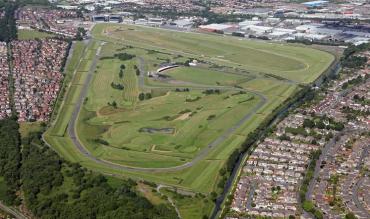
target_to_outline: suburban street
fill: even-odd
[[[370,213],[363,205],[360,201],[359,198],[359,190],[363,184],[367,177],[369,177],[367,173],[360,177],[360,178],[355,184],[352,189],[352,199],[355,205],[359,210],[360,212],[358,213],[362,215],[366,218],[370,218]],[[363,165],[363,161],[365,157],[369,156],[369,153],[370,145],[367,145],[363,151],[362,152],[361,157],[358,163],[357,164],[357,169],[359,170],[361,169]]]

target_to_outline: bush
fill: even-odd
[[[353,214],[355,213],[350,212],[345,215],[345,219],[357,219],[357,217]]]
[[[122,61],[131,60],[131,59],[136,57],[136,56],[131,54],[125,53],[117,53],[119,54],[115,54],[114,57],[120,59]]]
[[[302,206],[305,211],[310,212],[314,209],[314,206],[312,202],[310,201],[306,201],[308,200],[304,201]]]
[[[123,90],[124,88],[125,87],[121,84],[117,83],[117,84],[113,82],[111,84],[112,89],[113,88],[119,90]]]

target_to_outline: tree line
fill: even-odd
[[[20,136],[18,130],[19,126],[17,122],[13,119],[8,119],[4,120],[0,120],[0,174],[4,179],[6,186],[6,191],[4,199],[5,203],[9,205],[16,205],[20,203],[20,200],[17,198],[16,193],[19,189],[20,185],[20,167],[21,163],[20,148]]]
[[[2,5],[4,13],[4,15],[0,20],[0,41],[10,42],[11,41],[17,39],[17,28],[15,19],[14,15],[17,8],[17,4],[13,2],[3,1],[1,2],[0,3],[0,10]]]
[[[17,205],[21,203],[21,198],[30,211],[38,218],[68,218],[72,219],[89,218],[149,218],[167,219],[178,218],[175,210],[164,204],[154,205],[136,192],[136,182],[129,180],[121,180],[119,186],[112,187],[105,176],[88,170],[76,163],[72,163],[64,160],[48,147],[44,145],[41,139],[41,133],[32,133],[27,137],[20,139],[20,135],[18,131],[19,126],[16,119],[5,119],[0,122],[0,174],[4,177],[10,194],[7,198],[7,203]],[[21,190],[21,193],[15,193]]]
[[[229,179],[233,172],[238,168],[238,164],[242,161],[244,154],[249,153],[253,147],[257,145],[258,140],[261,140],[272,133],[276,127],[273,125],[275,120],[280,119],[287,115],[289,112],[285,111],[291,107],[296,105],[294,104],[301,104],[307,101],[311,101],[314,97],[313,90],[309,86],[305,86],[298,92],[287,99],[276,108],[272,112],[271,114],[264,119],[256,129],[248,134],[246,138],[241,147],[233,151],[227,160],[224,166],[219,172],[220,178],[221,178],[217,185],[219,189],[223,189],[226,195],[227,187],[232,183]],[[222,196],[217,199],[217,193],[212,191],[211,197],[216,203],[216,208],[221,206]],[[226,206],[231,206],[232,195],[227,197],[225,204],[225,209],[231,209]],[[223,215],[226,215],[227,211],[223,211]]]

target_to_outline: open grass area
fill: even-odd
[[[248,79],[248,77],[240,75],[223,73],[224,72],[213,71],[205,68],[189,67],[181,67],[175,68],[164,72],[164,74],[168,75],[175,80],[177,80],[194,83],[198,84],[211,85],[235,85]]]
[[[230,127],[239,121],[260,99],[248,93],[240,94],[236,91],[230,91],[219,94],[205,95],[202,91],[174,92],[169,91],[166,95],[140,102],[133,108],[124,107],[115,109],[107,110],[108,106],[104,107],[96,113],[83,111],[80,118],[79,136],[86,141],[86,145],[94,155],[103,159],[132,166],[151,167],[164,167],[176,165],[186,162]],[[98,138],[105,141],[107,145],[93,142]]]
[[[91,61],[90,57],[89,57],[82,53],[92,52],[96,52],[96,49],[93,49],[95,42],[91,43],[90,45],[86,45],[81,42],[77,42],[73,51],[72,57],[69,63],[66,67],[66,73],[65,83],[69,88],[63,100],[58,100],[61,107],[58,111],[57,119],[53,128],[48,130],[47,134],[59,136],[64,136],[71,116],[73,112],[73,107],[77,100],[81,91],[83,82],[86,76],[87,72],[78,72],[77,69],[87,61]]]
[[[21,29],[19,30],[18,31],[18,39],[21,40],[32,40],[37,38],[40,39],[51,37],[54,37],[55,35],[50,33],[42,32],[41,32],[37,30],[33,30]]]
[[[19,124],[20,126],[19,131],[21,135],[22,138],[27,137],[28,137],[30,133],[37,132],[41,132],[43,129],[43,125],[45,125],[41,122],[23,122]]]
[[[206,197],[200,196],[199,195],[195,196],[189,196],[178,194],[174,192],[167,189],[161,189],[161,192],[172,199],[179,210],[181,217],[185,219],[201,218],[204,216],[208,216],[211,212],[213,204],[211,200]]]
[[[119,41],[122,40],[135,46],[142,47],[146,47],[161,51],[171,52],[203,60],[208,60],[222,65],[237,66],[251,71],[272,74],[292,80],[305,83],[310,82],[319,76],[330,64],[334,60],[334,56],[329,53],[305,47],[298,47],[287,44],[269,43],[250,40],[243,40],[233,37],[225,37],[195,33],[187,33],[175,31],[161,30],[154,28],[113,24],[107,25],[103,24],[99,24],[93,29],[94,37]]]
[[[140,180],[145,180],[205,194],[218,190],[219,172],[232,152],[242,144],[248,134],[254,130],[273,110],[299,89],[298,83],[310,83],[325,70],[333,58],[330,54],[309,48],[292,46],[287,44],[277,44],[195,33],[185,33],[133,26],[110,24],[98,24],[93,31],[93,41],[84,52],[75,49],[74,54],[77,58],[66,68],[70,71],[76,72],[54,125],[50,127],[45,136],[46,140],[62,156],[69,161],[78,162],[85,167],[120,178],[128,177]],[[76,128],[79,140],[93,156],[106,161],[131,167],[152,168],[174,167],[190,162],[211,143],[227,132],[226,137],[219,142],[201,159],[185,169],[158,172],[127,170],[115,168],[95,162],[84,155],[76,148],[66,130],[72,114],[100,43],[99,38],[106,42],[101,48],[101,57],[98,62],[77,122]],[[183,218],[200,218],[211,211],[213,204],[208,197],[179,197],[171,191],[163,191],[174,199]],[[155,79],[147,77],[145,73],[156,71],[160,66],[170,63],[182,63],[196,58],[200,64],[194,68],[182,66],[162,73],[171,77],[164,79]],[[139,184],[138,188],[152,203],[159,203],[164,200],[147,185]],[[126,54],[136,55],[131,59],[119,59],[116,54]],[[135,69],[143,66],[145,77],[138,76]],[[271,73],[292,81],[265,76]],[[235,126],[248,114],[252,115],[242,124]],[[111,83],[123,85],[123,89],[114,88]],[[145,93],[145,98],[140,101],[138,97],[140,93]],[[124,65],[123,76],[118,76],[122,65]],[[263,97],[267,100],[260,107],[256,108],[262,101]],[[118,183],[112,178],[108,181],[114,185]]]
[[[176,166],[188,162],[204,148],[229,128],[235,124],[260,101],[259,97],[247,92],[241,92],[233,90],[220,91],[219,93],[205,94],[203,89],[190,90],[186,92],[165,91],[159,96],[153,95],[153,98],[139,101],[137,97],[139,93],[138,79],[134,66],[138,64],[136,59],[121,61],[112,57],[117,51],[110,42],[102,47],[100,59],[84,105],[80,115],[77,130],[80,139],[93,155],[108,161],[129,166],[144,167],[167,167]],[[214,85],[218,79],[219,84],[233,83],[230,81],[244,80],[243,76],[236,75],[203,69],[197,69],[196,75],[183,76],[182,72],[177,73],[178,77],[186,77],[190,80],[197,80],[196,83],[207,85],[206,77],[211,78],[215,74]],[[123,51],[130,53],[140,54],[144,55],[143,51],[136,50],[131,48]],[[123,90],[116,89],[111,86],[112,83],[125,85]],[[119,77],[120,65],[125,65],[122,78]],[[111,106],[114,101],[118,105],[115,107]]]

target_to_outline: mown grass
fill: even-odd
[[[222,37],[214,35],[210,35],[194,33],[186,33],[174,31],[164,30],[159,31],[154,28],[113,24],[99,24],[94,27],[93,33],[96,38],[118,41],[122,39],[127,43],[140,47],[152,48],[157,50],[171,52],[205,60],[212,61],[223,65],[227,65],[246,69],[250,71],[272,74],[299,82],[307,83],[312,81],[316,78],[329,67],[330,63],[334,60],[334,56],[328,53],[307,47],[300,47],[287,44],[267,43],[251,40],[243,40],[233,37]]]
[[[241,81],[242,81],[247,78],[241,75],[231,74],[216,71],[203,68],[191,67],[178,67],[180,68],[175,68],[164,72],[164,74],[171,76],[173,79],[183,81],[199,84],[210,85],[234,85]]]
[[[248,93],[235,95],[237,91],[230,91],[220,94],[206,95],[199,91],[192,91],[188,92],[169,92],[164,96],[154,98],[140,102],[133,108],[123,108],[117,112],[106,115],[91,114],[84,110],[81,114],[78,130],[80,138],[95,156],[111,161],[131,166],[150,167],[166,167],[180,164],[188,161],[198,153],[201,149],[205,147],[230,127],[235,124],[259,102],[259,98]],[[169,134],[140,132],[140,130],[146,127],[159,128],[173,128],[175,133]],[[105,140],[109,145],[100,145],[93,142],[96,137]],[[196,98],[201,98],[193,102],[187,102],[187,99]],[[211,115],[215,115],[215,119],[209,120]]]
[[[50,37],[54,37],[55,35],[50,33],[42,32],[41,32],[37,30],[31,30],[22,29],[18,30],[18,39],[21,40],[28,40],[41,39]]]
[[[54,109],[52,119],[55,124],[52,129],[49,129],[47,133],[52,135],[63,136],[67,127],[71,114],[72,116],[73,109],[72,105],[77,100],[81,86],[78,85],[74,79],[80,74],[76,70],[80,63],[83,57],[82,56],[87,46],[87,45],[82,42],[75,42],[73,53],[71,58],[66,66],[65,66],[63,87],[64,85],[67,90],[64,94],[64,96],[60,96],[57,100]]]
[[[165,167],[177,165],[190,161],[200,150],[253,108],[260,99],[250,93],[232,96],[233,91],[226,91],[219,95],[205,95],[195,89],[188,93],[169,92],[163,84],[157,84],[164,89],[152,89],[154,98],[140,102],[131,98],[138,92],[137,77],[127,77],[134,72],[131,66],[138,63],[135,59],[122,62],[117,59],[105,59],[99,61],[88,95],[88,99],[81,112],[77,128],[79,138],[94,156],[113,162],[130,166],[151,167]],[[234,38],[195,34],[189,34],[156,30],[148,28],[134,27],[135,31],[131,30],[112,32],[113,38],[100,35],[105,27],[109,27],[111,31],[121,28],[125,29],[125,26],[99,24],[94,30],[94,37],[109,41],[103,47],[101,56],[111,56],[119,50],[142,57],[147,61],[145,66],[147,71],[155,70],[162,62],[194,58],[232,67],[244,68],[255,73],[271,73],[301,82],[309,82],[318,76],[330,61],[331,56],[320,51],[280,44],[269,44],[251,41],[240,41]],[[220,170],[231,153],[242,144],[247,134],[255,129],[262,120],[297,89],[297,85],[275,79],[260,76],[253,80],[239,83],[239,76],[226,74],[214,75],[213,71],[203,70],[198,72],[180,72],[174,75],[180,80],[211,85],[219,83],[229,85],[236,83],[243,88],[260,92],[266,96],[268,103],[263,107],[225,141],[220,144],[203,159],[193,166],[183,170],[157,173],[120,170],[89,160],[75,148],[67,133],[56,136],[46,135],[47,141],[67,160],[80,163],[87,168],[119,177],[129,177],[170,185],[187,190],[206,193],[216,190]],[[67,96],[67,104],[63,107],[68,112],[68,106],[73,106],[80,92],[78,88],[83,82],[95,51],[99,45],[95,43],[89,47],[89,51],[73,82],[71,94]],[[176,131],[173,135],[140,133],[139,129],[146,126],[152,126],[157,128],[174,127]],[[199,210],[192,207],[186,208],[184,215],[189,218],[197,218],[209,213],[209,209],[199,207]],[[70,112],[64,113],[51,130],[60,128],[64,130],[70,118]],[[175,120],[185,108],[198,113],[184,120]],[[122,91],[114,89],[110,86],[110,82],[125,83],[127,90]],[[118,77],[120,64],[125,64],[127,68],[122,79]],[[95,137],[107,141],[109,145],[96,144]],[[116,109],[106,105],[114,100],[119,104]],[[202,96],[199,100],[187,103],[186,98],[192,99],[197,96]],[[138,46],[133,48],[123,48],[125,43]],[[206,120],[212,114],[217,116],[212,120]],[[249,101],[241,102],[251,96],[255,97]],[[135,100],[137,104],[126,104]],[[154,48],[157,52],[147,52]],[[151,92],[150,88],[144,92]],[[126,41],[121,41],[123,36]]]

